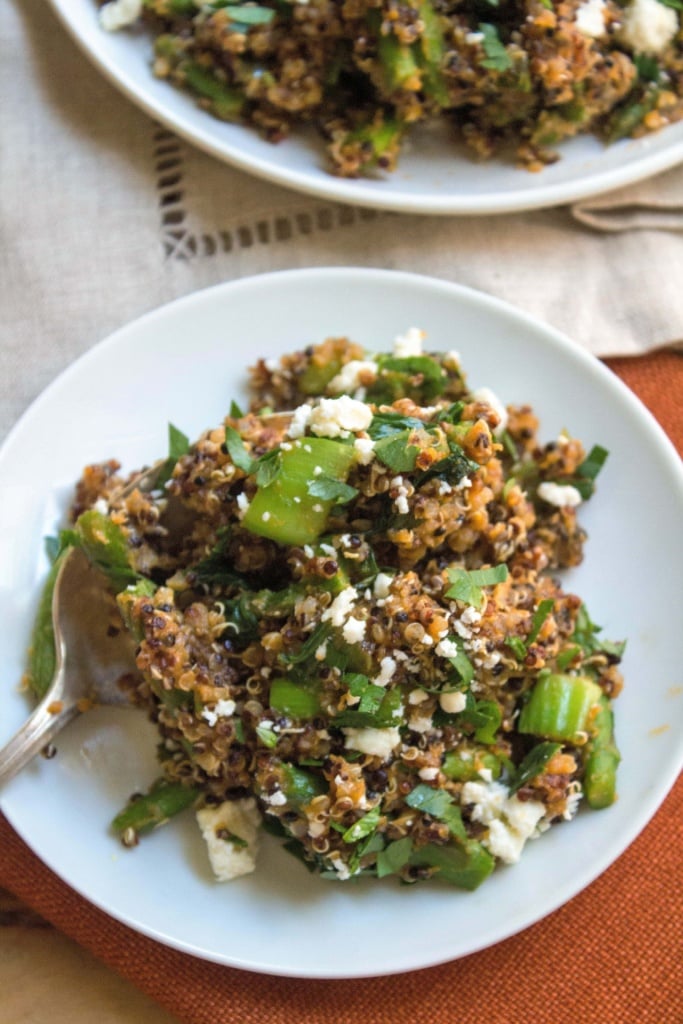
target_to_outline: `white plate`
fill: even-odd
[[[683,478],[677,456],[649,414],[609,371],[566,339],[495,299],[444,282],[387,271],[323,269],[279,273],[223,285],[179,300],[122,329],[87,353],[48,388],[16,426],[0,453],[0,561],[4,575],[0,596],[1,693],[0,744],[23,722],[28,702],[17,690],[40,580],[47,568],[40,537],[55,530],[73,482],[86,462],[118,455],[130,470],[164,452],[169,419],[191,436],[220,421],[245,382],[244,362],[346,333],[371,349],[386,350],[395,335],[413,324],[426,328],[431,348],[460,350],[472,386],[489,385],[506,401],[531,401],[542,418],[543,438],[552,439],[563,427],[612,450],[596,497],[580,511],[590,537],[585,564],[566,574],[566,585],[581,595],[608,638],[629,640],[625,661],[626,689],[617,702],[617,735],[623,754],[617,804],[603,812],[586,812],[529,844],[519,865],[500,869],[473,895],[430,884],[405,889],[391,880],[344,885],[315,878],[272,841],[254,875],[222,887],[211,880],[204,847],[191,814],[146,838],[136,850],[125,851],[108,832],[108,822],[132,792],[155,778],[154,733],[135,711],[102,710],[85,715],[60,738],[57,759],[35,763],[5,789],[1,808],[39,857],[72,887],[114,917],[168,945],[217,962],[276,974],[331,978],[399,972],[460,957],[513,934],[563,904],[605,869],[647,824],[675,778],[681,759],[683,699],[672,694],[680,682],[680,524],[683,519]]]
[[[284,186],[340,202],[385,209],[426,214],[490,214],[558,205],[633,183],[683,161],[683,122],[640,140],[626,140],[607,148],[591,137],[576,138],[561,147],[562,160],[538,173],[529,173],[502,162],[478,163],[464,149],[455,147],[446,130],[415,130],[395,172],[370,181],[335,178],[325,171],[323,144],[313,133],[299,134],[276,146],[261,139],[252,129],[220,122],[199,109],[191,97],[154,78],[151,71],[151,40],[149,34],[126,31],[107,33],[98,24],[95,0],[50,0],[78,44],[107,77],[146,112],[200,148],[237,167]]]

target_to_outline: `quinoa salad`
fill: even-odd
[[[324,139],[329,169],[339,176],[354,177],[394,169],[404,141],[418,122],[446,121],[455,140],[466,144],[476,158],[486,159],[500,153],[528,170],[539,170],[558,158],[557,145],[579,133],[590,133],[607,143],[652,132],[679,120],[683,111],[683,47],[678,0],[333,0],[210,0],[108,0],[99,8],[101,26],[110,31],[144,25],[153,40],[153,74],[195,95],[199,105],[221,120],[248,124],[275,143],[299,126],[312,126]]]
[[[347,338],[333,338],[250,368],[250,408],[231,403],[227,417],[192,443],[176,426],[169,426],[169,454],[144,474],[122,474],[115,460],[87,466],[74,492],[70,523],[54,545],[55,566],[75,547],[85,553],[116,594],[122,625],[136,638],[136,667],[123,682],[133,703],[145,711],[158,729],[158,778],[117,814],[112,827],[128,847],[178,814],[195,814],[216,879],[231,880],[255,870],[262,831],[273,834],[313,872],[336,881],[393,876],[406,884],[431,879],[472,891],[499,866],[517,863],[527,843],[551,828],[568,828],[580,808],[605,809],[615,800],[619,752],[614,739],[612,704],[623,686],[619,666],[625,643],[605,640],[581,597],[565,590],[557,574],[582,562],[586,535],[580,524],[581,503],[591,499],[608,452],[597,443],[588,449],[568,431],[543,442],[532,407],[505,403],[488,387],[470,389],[457,351],[427,351],[423,332],[411,327],[385,354],[372,353]],[[28,681],[39,695],[50,681],[39,678],[40,656],[29,666]]]

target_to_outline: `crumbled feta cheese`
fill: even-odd
[[[348,436],[350,432],[359,432],[367,429],[371,422],[373,414],[369,406],[346,395],[336,398],[322,399],[319,405],[312,410],[309,420],[309,425],[312,432],[318,436],[333,438]]]
[[[423,690],[418,688],[411,691],[408,696],[408,703],[411,705],[417,705],[422,703],[429,698],[429,694]]]
[[[480,621],[482,617],[482,613],[469,604],[463,611],[460,617],[460,621],[467,625],[474,625]]]
[[[452,492],[453,488],[449,482],[445,480],[440,480],[438,486],[438,491],[439,495],[446,495]]]
[[[322,467],[320,466],[315,466],[313,470],[313,476],[316,477],[320,476],[323,472]]]
[[[584,0],[577,9],[575,22],[577,27],[582,34],[588,37],[597,39],[603,36],[606,31],[605,19],[606,5],[605,0]]]
[[[409,724],[412,731],[420,733],[426,733],[432,731],[433,727],[433,722],[431,716],[416,716],[411,719]]]
[[[344,624],[342,631],[344,640],[349,644],[354,644],[359,643],[364,639],[366,630],[366,620],[350,617]]]
[[[463,476],[454,487],[454,491],[460,491],[468,489],[472,487],[472,480],[467,476]]]
[[[330,862],[332,865],[339,880],[343,881],[348,880],[351,876],[350,870],[347,864],[343,861],[339,855],[335,855],[330,858]]]
[[[475,390],[472,395],[475,400],[483,402],[487,404],[495,411],[499,418],[499,423],[493,431],[494,436],[498,436],[506,429],[508,421],[508,415],[506,407],[495,393],[489,387],[482,387]]]
[[[143,0],[112,0],[102,6],[99,12],[99,20],[101,27],[107,31],[116,31],[134,23],[140,16],[142,12]]]
[[[380,666],[380,672],[372,681],[375,685],[384,687],[390,682],[396,670],[397,664],[396,660],[390,656],[386,656],[381,659]]]
[[[358,463],[362,465],[368,465],[375,457],[374,451],[375,443],[371,438],[356,438],[354,442],[354,448],[357,454]]]
[[[440,770],[436,767],[423,767],[418,772],[418,776],[424,781],[432,781],[437,778]]]
[[[470,45],[476,45],[482,42],[485,38],[483,32],[468,32],[465,37],[465,41]]]
[[[201,717],[208,722],[211,727],[215,726],[218,718],[227,717],[231,717],[234,713],[236,706],[235,701],[231,699],[222,699],[217,701],[213,709],[205,708],[202,711]]]
[[[376,379],[378,368],[376,362],[360,360],[353,360],[343,365],[339,373],[328,383],[327,390],[332,394],[348,393],[352,394],[365,385],[370,384]]]
[[[373,595],[377,598],[385,598],[389,596],[391,583],[393,578],[391,575],[381,572],[379,572],[376,577],[373,586]]]
[[[426,333],[418,328],[413,327],[408,329],[405,335],[400,335],[395,338],[393,348],[393,355],[399,358],[403,358],[422,355],[423,351],[422,344]]]
[[[262,801],[272,806],[284,806],[287,802],[287,797],[281,790],[277,789],[271,794],[262,796]]]
[[[452,692],[448,693],[444,693],[439,696],[439,703],[442,710],[447,713],[454,714],[463,711],[466,705],[466,698],[464,693],[460,692]]]
[[[101,497],[96,500],[93,506],[93,510],[101,515],[106,516],[109,514],[109,505],[105,498]]]
[[[265,511],[264,513],[263,511],[261,518],[263,522],[267,522],[271,518],[271,514],[269,511]]]
[[[502,783],[487,781],[478,782],[474,781],[464,783],[461,795],[462,805],[474,805],[471,814],[473,820],[488,826],[488,834],[481,840],[491,853],[505,863],[514,863],[519,860],[525,842],[538,834],[539,823],[546,813],[544,804],[536,800],[520,801],[517,796],[509,796],[507,788]]]
[[[261,820],[254,798],[232,801],[227,801],[216,807],[206,807],[196,811],[196,818],[207,847],[210,863],[217,880],[226,881],[254,871],[258,844],[258,828]],[[233,836],[247,844],[232,842],[229,836]]]
[[[288,436],[295,439],[304,436],[313,410],[311,406],[303,403],[294,410],[290,424],[287,431]]]
[[[313,558],[315,553],[313,548],[309,545],[304,545],[303,549],[304,553],[307,558]]]
[[[679,22],[676,10],[656,0],[632,0],[623,13],[619,40],[635,52],[653,55],[661,54],[673,39],[679,29]]]
[[[435,648],[435,652],[438,656],[446,658],[454,658],[458,656],[459,650],[457,644],[453,641],[447,638],[439,641]]]
[[[345,744],[346,748],[382,758],[384,761],[388,760],[400,742],[400,735],[399,726],[381,729],[371,728],[347,728],[343,729],[345,736]]]
[[[537,490],[538,497],[548,503],[558,507],[576,507],[582,503],[582,497],[580,493],[573,485],[565,484],[560,484],[549,481],[544,481],[539,486]]]
[[[238,510],[238,514],[240,518],[244,515],[249,507],[250,503],[247,497],[246,493],[242,492],[237,495],[236,502]]]
[[[353,607],[357,599],[357,593],[354,587],[348,586],[337,595],[329,607],[325,609],[320,620],[324,622],[329,621],[336,627],[342,627]]]
[[[324,661],[327,653],[327,643],[323,643],[316,649],[315,654],[315,659],[318,661]]]

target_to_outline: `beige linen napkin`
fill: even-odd
[[[0,437],[45,385],[74,358],[117,327],[168,300],[218,282],[270,270],[317,265],[365,265],[410,270],[466,284],[506,300],[558,328],[598,355],[633,354],[683,339],[683,236],[650,223],[637,231],[598,230],[585,217],[608,216],[605,202],[511,215],[471,218],[388,214],[329,203],[256,180],[201,153],[155,123],[115,90],[77,49],[44,0],[10,0],[1,18],[0,107],[0,286],[2,305],[0,349]],[[662,177],[674,198],[683,195],[683,168]]]
[[[600,231],[619,232],[638,230],[683,231],[683,167],[678,167],[630,187],[620,189],[601,196],[572,205],[572,214],[581,223]]]

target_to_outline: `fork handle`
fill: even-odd
[[[0,786],[12,779],[23,767],[47,746],[52,738],[80,712],[75,702],[63,702],[55,699],[54,687],[50,687],[50,691],[11,740],[0,751]]]

